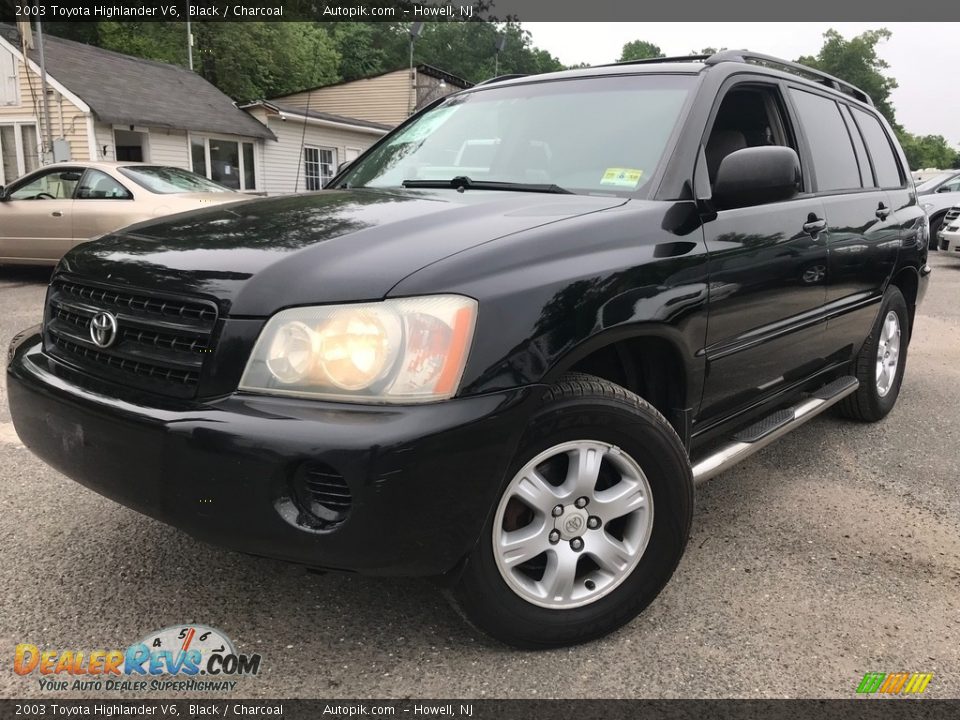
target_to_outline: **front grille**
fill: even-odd
[[[947,211],[942,224],[945,225],[956,219],[960,216],[960,207],[954,207]]]
[[[343,476],[330,466],[323,463],[309,462],[300,466],[294,476],[295,494],[300,506],[310,516],[306,517],[301,516],[301,521],[313,526],[326,527],[340,523],[347,517],[352,505],[352,494]]]
[[[218,314],[215,303],[197,298],[186,298],[59,276],[53,280],[49,291],[44,330],[45,349],[49,354],[93,375],[121,384],[172,397],[189,398],[196,395],[204,359],[212,351],[212,335]],[[101,312],[108,312],[116,318],[116,338],[108,347],[99,347],[91,338],[91,320]]]

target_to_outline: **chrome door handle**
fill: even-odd
[[[875,213],[877,218],[881,220],[885,220],[890,214],[891,210],[882,203],[881,203]]]
[[[802,226],[803,230],[810,235],[815,236],[826,228],[827,224],[825,219],[817,218],[813,216]]]
[[[52,216],[55,217],[60,217],[62,216],[62,212],[58,210],[56,210],[52,212]]]

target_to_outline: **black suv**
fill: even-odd
[[[853,420],[878,421],[892,409],[900,390],[914,313],[927,285],[928,225],[893,133],[862,92],[830,76],[768,57],[728,51],[717,55],[634,63],[491,81],[439,101],[391,132],[317,193],[262,199],[150,221],[72,250],[58,266],[48,289],[44,325],[22,333],[9,349],[9,400],[16,431],[31,450],[66,475],[129,507],[231,548],[317,567],[376,574],[442,576],[469,619],[499,639],[523,647],[558,646],[596,638],[626,623],[656,597],[678,564],[690,532],[695,483],[720,472],[832,405]]]

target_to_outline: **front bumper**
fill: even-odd
[[[7,379],[10,408],[17,434],[35,454],[68,477],[128,507],[182,529],[199,538],[237,550],[317,567],[386,575],[437,575],[452,569],[474,545],[493,506],[538,389],[527,388],[427,405],[373,407],[236,394],[210,402],[159,406],[127,398],[43,354],[38,333],[21,333],[10,348]],[[320,530],[302,523],[291,486],[294,470],[305,462],[323,462],[341,473],[352,494],[351,511],[338,527]]]
[[[951,231],[945,230],[941,230],[939,233],[939,248],[941,251],[952,252],[960,252],[960,230]]]

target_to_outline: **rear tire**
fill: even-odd
[[[538,649],[571,645],[602,637],[633,619],[657,596],[672,575],[684,551],[691,527],[694,493],[689,459],[676,433],[664,417],[643,399],[612,383],[586,374],[565,375],[547,392],[540,410],[532,417],[509,470],[506,484],[452,595],[468,619],[496,639],[521,648]]]
[[[841,415],[851,419],[867,422],[875,422],[884,418],[894,406],[898,397],[905,369],[910,335],[910,319],[906,303],[900,289],[891,285],[885,293],[877,319],[869,336],[863,345],[853,366],[853,373],[860,382],[858,390],[841,401],[838,405]]]

